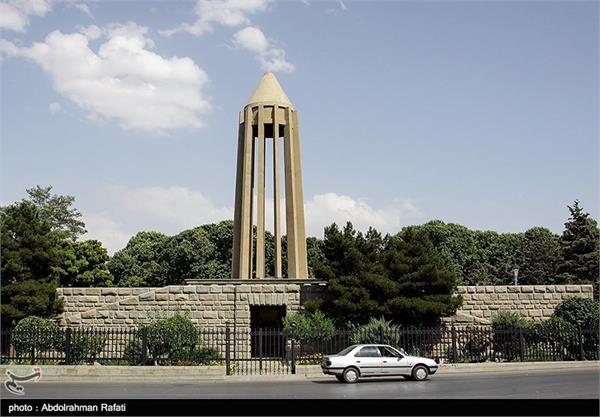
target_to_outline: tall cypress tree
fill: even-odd
[[[590,217],[589,213],[583,211],[577,199],[572,206],[568,206],[571,215],[565,225],[565,229],[560,239],[561,257],[561,261],[558,267],[558,274],[562,282],[579,284],[584,283],[593,283],[597,292],[598,287],[600,234],[596,220]]]
[[[32,202],[23,201],[3,208],[0,217],[1,235],[2,279],[1,298],[2,326],[6,327],[26,316],[31,315],[50,317],[60,312],[62,305],[56,294],[59,272],[64,255],[59,236],[53,232],[50,223],[40,214],[39,210]]]

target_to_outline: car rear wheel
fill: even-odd
[[[429,375],[428,369],[423,365],[418,365],[414,367],[412,374],[412,378],[416,381],[422,381],[426,379]]]
[[[345,382],[344,377],[340,375],[336,375],[336,379],[340,382],[343,383]]]
[[[359,377],[359,373],[357,369],[355,368],[348,368],[344,371],[343,376],[343,380],[347,383],[354,383],[358,381]]]

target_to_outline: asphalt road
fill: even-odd
[[[183,398],[194,399],[211,398],[216,399],[245,398],[278,399],[287,398],[416,398],[560,398],[571,398],[576,399],[599,398],[599,369],[580,369],[544,371],[529,371],[477,374],[439,374],[424,382],[415,382],[394,378],[364,379],[355,384],[342,384],[337,382],[334,377],[308,380],[290,380],[212,381],[197,383],[35,383],[24,384],[26,393],[23,398],[75,398],[154,398]],[[11,395],[2,387],[2,396],[6,398]]]

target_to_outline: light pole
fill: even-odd
[[[518,285],[518,278],[519,268],[515,267],[513,270],[514,280],[514,284],[515,286]]]

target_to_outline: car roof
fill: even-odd
[[[393,346],[386,344],[356,344],[356,347],[365,347],[372,346],[377,347],[381,346],[388,347],[393,347]]]

